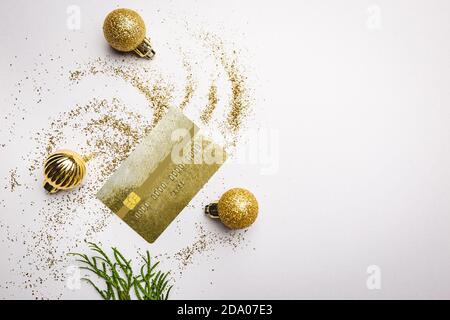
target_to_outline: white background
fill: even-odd
[[[235,250],[218,246],[210,257],[201,257],[180,276],[175,275],[176,288],[171,298],[255,298],[450,298],[450,90],[450,3],[446,1],[196,1],[27,1],[3,0],[0,15],[0,118],[13,111],[11,96],[15,82],[23,76],[23,70],[32,68],[38,54],[61,55],[69,67],[75,63],[111,54],[103,38],[101,27],[105,15],[117,6],[136,9],[152,26],[151,36],[159,53],[165,50],[164,34],[172,21],[187,21],[217,33],[246,52],[254,81],[256,100],[254,121],[263,127],[279,132],[279,168],[273,175],[261,175],[259,166],[225,165],[204,191],[194,199],[195,209],[189,206],[178,218],[182,236],[171,226],[155,244],[149,246],[118,219],[98,237],[108,246],[118,246],[131,256],[137,247],[157,253],[169,251],[192,240],[195,222],[199,221],[209,228],[214,228],[201,212],[201,207],[229,187],[242,186],[253,190],[260,203],[260,217],[245,235],[249,245]],[[41,128],[55,111],[83,100],[83,91],[75,98],[58,91],[53,103],[30,107],[29,117],[16,125],[13,134],[1,126],[0,142],[7,142],[7,147],[0,150],[0,175],[7,177],[10,168],[18,166],[30,140],[19,138],[34,128]],[[0,197],[7,203],[1,219],[15,228],[32,222],[34,212],[30,210],[17,221],[17,195],[1,188]],[[43,289],[49,299],[61,294],[63,298],[98,298],[97,293],[86,285],[75,291],[68,290],[63,283],[54,283]],[[382,290],[368,290],[366,269],[371,265],[379,266],[382,273]],[[78,5],[81,10],[81,29],[73,31],[66,27],[68,5]],[[2,286],[0,293],[2,298],[32,298],[26,288]],[[17,276],[10,271],[15,262],[2,257],[0,269],[0,281],[4,282]],[[46,197],[44,193],[22,190],[22,197],[29,199]],[[19,249],[7,242],[1,242],[2,256]],[[76,57],[69,54],[71,48],[76,48]],[[130,90],[130,103],[137,99]],[[50,76],[45,86],[53,87]],[[122,98],[127,99],[128,91],[124,91]]]

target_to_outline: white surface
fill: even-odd
[[[253,190],[260,202],[260,217],[246,235],[249,246],[234,251],[227,247],[219,247],[208,257],[201,257],[180,276],[175,275],[176,285],[172,298],[450,298],[450,147],[450,90],[450,3],[446,1],[122,1],[115,2],[91,1],[9,1],[3,1],[0,13],[0,118],[13,111],[11,96],[15,82],[23,77],[23,71],[32,68],[38,54],[62,55],[69,65],[111,53],[104,42],[100,27],[106,13],[117,6],[138,9],[146,21],[153,21],[152,38],[164,52],[163,35],[171,28],[178,28],[170,21],[187,21],[219,34],[245,51],[251,66],[257,99],[255,122],[279,132],[279,169],[274,175],[261,175],[259,166],[226,165],[194,201],[197,209],[187,208],[179,217],[182,236],[172,227],[155,245],[148,246],[118,220],[98,237],[107,245],[119,246],[132,256],[137,247],[159,253],[172,250],[180,243],[189,243],[193,237],[195,220],[209,225],[198,209],[227,187],[243,186]],[[40,128],[59,105],[41,104],[30,108],[28,119],[16,124],[14,133],[0,127],[0,142],[6,141],[7,147],[0,150],[2,178],[13,167],[20,166],[21,156],[33,143],[25,137],[31,130]],[[2,188],[0,196],[7,203],[1,218],[15,228],[32,223],[34,212],[28,211],[16,221],[21,199]],[[67,290],[63,282],[48,283],[47,297],[80,298],[99,298],[86,284],[76,291]],[[71,31],[66,28],[66,9],[69,4],[79,5],[82,11],[81,31]],[[379,265],[382,273],[382,290],[368,290],[366,286],[368,265]],[[10,271],[16,262],[2,257],[0,269],[0,283],[18,277]],[[0,298],[31,298],[29,291],[19,287],[6,289],[0,287]],[[59,90],[52,101],[64,107],[83,100],[83,91],[75,98]],[[380,29],[367,26],[374,4],[381,10]],[[21,250],[20,240],[14,245],[4,241],[0,246],[2,254]],[[22,190],[21,198],[32,199],[44,196]],[[50,75],[46,79],[46,87],[59,88]],[[77,57],[70,55],[69,48],[76,48]],[[130,93],[128,103],[138,99]],[[70,38],[70,47],[63,39]],[[101,94],[108,96],[108,87]]]

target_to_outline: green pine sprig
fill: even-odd
[[[112,259],[107,255],[101,247],[94,243],[88,242],[90,249],[96,253],[91,257],[85,254],[79,253],[69,253],[69,255],[78,257],[77,261],[83,264],[82,269],[92,272],[100,278],[104,280],[106,288],[102,289],[94,283],[91,279],[84,277],[83,279],[94,287],[97,292],[106,300],[131,300],[131,293],[134,292],[136,298],[140,300],[167,300],[172,287],[170,286],[168,277],[170,272],[155,271],[160,262],[152,264],[149,252],[146,252],[146,256],[142,256],[144,263],[139,270],[139,274],[134,275],[131,260],[127,260],[114,246],[112,249]]]

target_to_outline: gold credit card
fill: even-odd
[[[151,243],[155,241],[166,228],[185,207],[209,179],[219,168],[224,161],[226,156],[222,148],[202,135],[197,126],[177,109],[170,109],[157,125],[143,140],[97,193],[97,197],[116,214],[147,241]]]

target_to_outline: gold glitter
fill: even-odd
[[[107,15],[104,21],[103,30],[105,38],[112,47],[118,51],[127,52],[131,51],[137,48],[144,40],[146,33],[145,23],[137,12],[129,9],[116,9]]]
[[[17,168],[10,170],[10,191],[13,192],[15,191],[18,186],[22,186],[21,185],[18,181],[18,179]]]
[[[233,133],[237,133],[241,127],[243,119],[249,106],[245,89],[244,79],[241,74],[236,71],[234,63],[230,67],[229,65],[227,70],[232,87],[232,96],[230,104],[230,110],[228,114],[227,120],[230,127]]]
[[[216,108],[218,102],[217,93],[217,87],[215,83],[214,81],[209,88],[208,99],[208,103],[204,110],[203,110],[201,115],[200,118],[204,124],[207,124],[210,120],[214,111]]]
[[[120,78],[129,83],[139,90],[149,102],[154,111],[153,118],[150,129],[159,122],[169,106],[173,105],[174,91],[174,85],[166,81],[162,74],[151,66],[141,64],[131,59],[123,59],[119,61],[103,60],[99,58],[70,73],[70,79],[77,84],[83,76],[101,74]],[[250,111],[251,101],[246,77],[238,63],[237,52],[233,49],[231,53],[226,50],[222,40],[214,34],[206,33],[199,37],[211,51],[225,72],[230,85],[231,93],[226,120],[222,124],[224,128],[228,128],[233,136],[232,140],[228,139],[226,144],[236,145],[244,120],[248,116]],[[183,57],[182,63],[186,75],[184,95],[178,107],[184,109],[192,98],[197,86],[192,71],[191,62],[186,55],[182,53]],[[200,119],[204,124],[208,124],[217,105],[217,88],[214,79],[210,85],[207,98],[208,102],[205,108],[201,112]],[[221,133],[226,136],[226,132]]]
[[[69,79],[73,81],[81,80],[80,79],[82,75],[82,72],[78,70],[76,70],[72,72],[71,71]]]
[[[252,224],[256,220],[258,213],[258,203],[254,195],[248,190],[240,188],[233,188],[223,194],[218,203],[218,209],[220,220],[228,227],[232,229],[237,229],[246,228]]]
[[[158,123],[172,103],[173,97],[174,86],[166,81],[160,73],[149,66],[142,66],[141,64],[130,62],[126,62],[122,59],[119,64],[98,58],[85,66],[81,69],[71,72],[69,79],[77,83],[84,76],[102,74],[109,76],[120,78],[133,86],[145,97],[153,111],[153,118],[150,125],[146,128],[147,132]],[[75,71],[78,77],[73,79],[72,75]],[[134,61],[130,59],[129,61]]]
[[[231,56],[226,52],[224,42],[214,34],[206,32],[201,35],[200,37],[205,43],[208,46],[212,49],[214,54],[219,61],[226,72],[231,86],[231,91],[232,93],[230,103],[229,102],[230,109],[227,116],[227,123],[228,127],[235,136],[238,133],[242,127],[243,120],[248,113],[251,104],[249,95],[246,84],[247,78],[241,71],[238,65],[236,53],[233,49]],[[236,141],[233,142],[235,145]]]
[[[143,80],[138,76],[125,72],[124,69],[116,68],[114,72],[118,76],[132,84],[136,88],[142,93],[151,104],[154,110],[153,118],[152,123],[153,128],[161,119],[167,110],[173,97],[172,95],[173,87],[169,85],[165,84],[163,80],[155,75],[155,79],[157,79],[157,83],[152,84],[149,82]]]
[[[186,72],[186,79],[185,94],[181,103],[180,104],[180,108],[183,109],[185,108],[191,99],[194,93],[196,85],[193,79],[192,68],[189,62],[185,57],[183,60],[183,66]]]
[[[195,238],[193,242],[187,246],[184,247],[177,252],[172,257],[168,254],[161,254],[156,257],[160,258],[164,258],[168,259],[175,258],[179,265],[179,273],[182,274],[184,269],[188,266],[194,263],[198,255],[200,255],[204,258],[212,258],[217,259],[217,256],[213,255],[214,250],[219,243],[222,248],[229,247],[234,250],[249,246],[249,241],[244,237],[248,230],[224,230],[217,232],[208,230],[199,223],[195,223]],[[177,224],[177,229],[180,235],[186,231]]]

